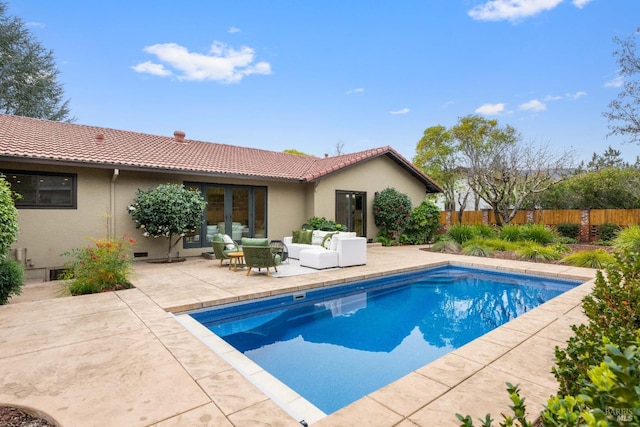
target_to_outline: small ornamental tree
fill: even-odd
[[[387,237],[395,237],[407,227],[412,208],[410,198],[405,194],[399,192],[393,188],[387,188],[376,194],[373,203],[373,210],[375,225],[381,228],[381,232],[387,233]]]
[[[202,222],[202,214],[206,204],[203,196],[199,191],[186,189],[183,185],[175,184],[162,184],[155,188],[147,191],[138,190],[133,203],[128,206],[128,211],[138,228],[144,229],[144,237],[165,237],[168,241],[167,263],[172,261],[171,253],[174,246],[178,244],[183,236],[196,230]]]

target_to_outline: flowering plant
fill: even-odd
[[[393,188],[387,188],[376,194],[373,204],[373,210],[375,225],[381,228],[387,235],[386,237],[396,236],[405,229],[409,222],[409,218],[412,208],[409,196],[400,192]]]
[[[129,278],[132,272],[132,265],[133,261],[130,252],[130,246],[136,243],[135,239],[125,236],[120,239],[111,238],[93,239],[94,245],[81,248],[76,248],[61,255],[74,258],[65,264],[66,270],[62,278],[70,280],[68,287],[72,295],[86,294],[132,288]]]

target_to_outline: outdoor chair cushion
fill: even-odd
[[[273,254],[268,239],[261,239],[243,238],[242,241],[243,245],[242,245],[245,263],[247,267],[247,276],[251,273],[251,268],[258,268],[259,272],[262,268],[266,268],[267,272],[267,276],[270,276],[270,269],[272,266],[277,273],[277,266],[280,262],[281,258],[279,254]],[[246,243],[259,243],[259,245],[249,245]],[[267,242],[264,244],[263,240]]]

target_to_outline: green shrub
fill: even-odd
[[[18,226],[17,217],[18,213],[13,199],[13,195],[8,182],[4,179],[4,175],[0,174],[0,259],[5,257],[10,247],[16,239],[18,231]]]
[[[611,223],[605,223],[598,226],[598,237],[600,241],[608,242],[614,239],[620,230],[620,228],[617,224]]]
[[[519,249],[516,250],[516,255],[520,258],[524,260],[539,262],[540,261],[542,262],[559,260],[561,258],[561,254],[554,248],[544,246],[534,243],[522,245]]]
[[[562,254],[571,252],[571,248],[566,244],[563,242],[559,242],[555,244],[554,243],[553,247],[558,253]]]
[[[527,224],[521,226],[521,236],[522,240],[532,241],[537,243],[541,245],[547,245],[557,240],[557,236],[552,229],[541,224]]]
[[[565,257],[560,261],[565,264],[583,267],[601,269],[607,265],[615,262],[614,256],[602,249],[597,249],[595,250],[579,251]]]
[[[492,226],[487,224],[482,223],[478,223],[471,226],[474,231],[474,235],[479,236],[485,238],[495,238],[497,235],[496,229]]]
[[[387,237],[391,237],[399,234],[405,229],[409,222],[409,218],[411,211],[411,201],[408,195],[401,193],[393,188],[387,188],[375,194],[373,205],[373,213],[376,226],[387,232]]]
[[[475,237],[467,242],[473,242],[478,241],[495,251],[499,251],[501,252],[514,250],[515,246],[514,246],[513,242],[509,242],[502,240],[498,238],[487,238]]]
[[[301,229],[312,230],[335,231],[346,231],[347,227],[332,220],[328,220],[324,217],[313,217],[308,219],[306,223],[302,225]]]
[[[623,251],[636,252],[640,252],[640,225],[633,225],[620,230],[617,235],[612,241],[613,246],[618,250]]]
[[[93,240],[95,245],[74,249],[61,255],[73,258],[65,264],[66,270],[63,274],[63,279],[69,280],[68,286],[69,292],[73,295],[87,294],[131,288],[129,277],[132,272],[132,259],[130,255],[130,245],[135,243],[134,239],[124,237],[120,239],[99,239]]]
[[[560,236],[577,240],[579,236],[580,224],[570,223],[561,223],[556,226],[556,230]]]
[[[568,237],[563,236],[559,236],[557,240],[559,243],[570,244],[577,244],[579,241],[576,239]]]
[[[432,240],[434,235],[440,226],[440,210],[431,200],[425,200],[412,210],[409,217],[409,221],[405,229],[405,233],[401,237],[401,243],[414,244],[421,244],[426,243]]]
[[[592,366],[587,373],[588,380],[579,385],[579,395],[558,395],[550,397],[540,416],[541,423],[545,426],[571,427],[576,426],[640,426],[640,336],[636,336],[635,340],[626,347],[609,344],[606,337],[598,348],[600,356],[603,360],[600,364]],[[534,426],[533,422],[526,419],[525,398],[521,398],[519,387],[506,383],[509,396],[513,404],[508,407],[513,411],[513,416],[502,415],[504,420],[499,426]],[[462,423],[460,427],[474,427],[472,417],[455,414]],[[487,414],[482,422],[482,427],[493,427],[491,415]]]
[[[451,226],[450,226],[446,233],[448,237],[456,242],[461,245],[466,241],[476,237],[476,232],[473,226],[464,224],[456,224]]]
[[[498,234],[501,239],[507,241],[514,242],[522,240],[522,230],[520,226],[507,224],[501,227]]]
[[[493,255],[493,250],[489,246],[485,244],[480,240],[473,239],[468,241],[463,244],[462,254],[465,255],[487,257]]]
[[[461,245],[457,242],[449,237],[445,235],[436,241],[430,249],[435,252],[452,253],[459,253],[462,249]]]
[[[624,348],[631,341],[635,339],[636,333],[640,328],[640,260],[640,254],[632,252],[614,253],[615,261],[605,266],[604,271],[597,271],[593,292],[582,299],[582,307],[588,320],[586,324],[571,326],[574,334],[569,340],[565,349],[555,348],[556,365],[552,370],[559,383],[560,394],[577,394],[582,383],[588,379],[587,373],[591,366],[599,365],[603,360],[599,347],[606,336],[612,344]]]
[[[12,260],[6,259],[0,259],[0,305],[6,304],[12,295],[19,295],[21,292],[21,288],[24,282],[24,268],[18,263]]]

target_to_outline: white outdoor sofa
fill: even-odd
[[[283,241],[287,248],[289,257],[295,259],[299,259],[300,265],[318,269],[323,269],[337,267],[345,267],[366,264],[367,252],[367,245],[366,238],[362,237],[357,237],[354,232],[332,232],[328,231],[314,230],[312,233],[311,244],[297,242],[293,243],[293,236],[284,237]]]

